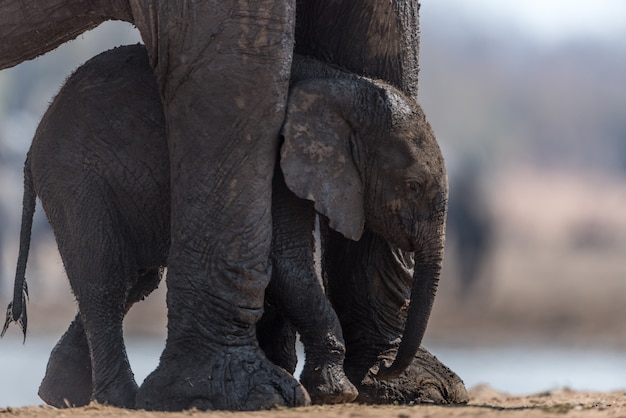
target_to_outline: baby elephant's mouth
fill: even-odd
[[[410,237],[405,237],[402,239],[395,243],[397,245],[400,250],[407,252],[415,252],[417,245],[414,240],[409,238]]]

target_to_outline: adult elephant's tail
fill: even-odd
[[[28,156],[24,168],[24,188],[19,250],[14,285],[13,300],[8,305],[5,323],[1,333],[0,337],[4,336],[11,322],[17,322],[24,334],[24,339],[26,338],[27,324],[27,315],[26,304],[28,297],[28,289],[25,277],[25,273],[30,246],[33,218],[35,210],[36,198]]]

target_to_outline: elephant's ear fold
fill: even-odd
[[[359,240],[364,228],[364,206],[363,185],[352,155],[350,142],[353,131],[350,125],[343,116],[341,103],[351,103],[344,97],[351,90],[344,88],[335,80],[308,80],[297,84],[290,91],[287,113],[282,132],[284,143],[281,149],[281,166],[287,186],[300,198],[313,201],[318,212],[328,217],[330,227],[339,232],[349,239]]]

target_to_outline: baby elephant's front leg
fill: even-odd
[[[275,176],[273,199],[273,238],[271,259],[273,270],[272,279],[266,292],[267,301],[283,314],[275,317],[279,323],[282,317],[293,325],[300,334],[305,349],[306,359],[300,380],[309,393],[313,403],[321,404],[325,403],[330,404],[352,402],[359,394],[344,372],[345,345],[338,318],[323,290],[315,271],[313,231],[316,214],[311,203],[298,198],[289,191],[282,181],[282,174],[278,171]],[[286,344],[276,341],[274,345],[281,346],[275,352],[286,352],[281,348]],[[274,329],[285,329],[284,324],[274,324]]]

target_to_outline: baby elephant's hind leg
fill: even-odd
[[[53,349],[49,358],[45,375],[40,385],[38,394],[47,404],[60,408],[87,405],[90,401],[93,390],[92,379],[92,367],[88,344],[80,314],[77,315],[70,326]],[[156,289],[161,279],[161,269],[154,268],[140,272],[138,282],[129,290],[126,305],[126,313],[134,303],[142,300]]]
[[[296,331],[292,324],[283,315],[279,307],[273,305],[271,300],[266,297],[263,315],[257,324],[257,337],[260,347],[264,352],[267,358],[275,364],[281,367],[293,375],[295,372],[297,364],[296,341]]]
[[[90,402],[92,391],[92,370],[89,349],[80,314],[77,314],[72,323],[53,349],[47,364],[45,375],[40,385],[38,393],[41,399],[48,404],[58,408],[77,406],[84,406]]]

